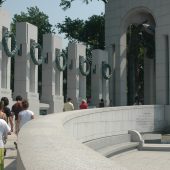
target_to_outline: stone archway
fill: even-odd
[[[168,16],[170,15],[170,1],[166,3],[164,1],[158,0],[155,4],[154,0],[145,1],[147,0],[124,1],[120,1],[109,1],[106,6],[105,15],[106,20],[105,23],[106,30],[105,31],[106,48],[109,53],[109,62],[112,63],[113,75],[110,81],[110,94],[113,105],[117,106],[122,105],[127,105],[127,59],[126,55],[127,50],[126,37],[127,29],[130,24],[141,24],[146,22],[155,28],[155,59],[156,60],[152,61],[145,59],[145,88],[144,92],[145,98],[145,104],[169,104],[170,100],[170,70],[169,63],[170,59],[169,54],[170,43],[169,45],[170,25],[170,21]]]
[[[135,62],[137,57],[137,53],[135,57],[132,53],[132,51],[130,56],[127,55],[127,51],[129,47],[129,44],[127,44],[127,31],[129,27],[131,28],[132,25],[141,30],[141,33],[145,31],[147,31],[148,36],[155,37],[155,29],[156,25],[155,20],[151,13],[145,8],[141,7],[139,8],[133,9],[130,11],[128,13],[124,18],[122,21],[122,33],[121,40],[120,44],[125,47],[126,47],[122,52],[123,58],[125,58],[127,64],[126,65],[126,70],[123,68],[126,75],[124,82],[127,81],[127,104],[133,104],[135,101],[135,96],[139,98],[140,102],[140,103],[147,104],[155,104],[155,54],[152,59],[146,52],[143,56],[144,57],[143,65],[143,70],[144,74],[142,80],[143,78],[143,90],[143,94],[139,94],[139,87],[136,87],[137,81],[135,74],[136,74],[137,70],[135,70]],[[135,38],[131,37],[131,43],[133,47],[134,45],[134,39]],[[154,42],[151,46],[155,46]],[[147,50],[148,46],[144,48]],[[153,50],[155,51],[155,47]],[[129,99],[131,99],[130,103]],[[128,83],[131,82],[133,83]]]

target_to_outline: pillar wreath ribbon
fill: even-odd
[[[102,65],[102,75],[104,79],[109,80],[111,78],[112,74],[111,66],[105,62],[103,60]],[[108,69],[109,73],[107,75],[107,71]]]
[[[8,57],[15,57],[18,51],[18,49],[15,36],[14,33],[10,32],[11,31],[6,31],[2,39],[2,44],[4,48],[4,50],[5,52]],[[8,43],[8,39],[11,38],[11,50],[9,50]]]
[[[67,65],[67,60],[65,55],[60,54],[60,53],[59,49],[56,49],[56,56],[55,60],[56,66],[57,67],[59,71],[64,71],[66,69]],[[63,65],[61,66],[60,62],[60,58],[63,58]]]
[[[30,48],[30,55],[32,60],[35,65],[41,65],[44,61],[44,59],[42,55],[42,49],[40,45],[41,44],[39,44],[34,41],[32,41]],[[37,60],[35,56],[35,48],[38,48],[40,51],[41,55],[40,59]]]
[[[90,65],[89,61],[85,59],[81,56],[80,57],[79,64],[79,68],[82,75],[85,76],[89,75],[90,71]],[[84,64],[86,64],[86,72],[84,69]]]

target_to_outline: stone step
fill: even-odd
[[[110,157],[112,156],[120,153],[123,152],[130,150],[135,149],[139,146],[139,142],[128,142],[124,143],[113,145],[108,146],[97,151],[100,153],[104,156],[109,158]]]
[[[170,151],[170,144],[144,144],[142,148],[141,149],[141,150],[146,151]]]

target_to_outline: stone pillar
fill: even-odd
[[[55,62],[57,53],[61,51],[62,47],[62,42],[61,38],[53,34],[46,34],[44,35],[43,36],[43,56],[45,56],[46,57],[45,62],[42,66],[42,94],[41,101],[49,104],[48,114],[49,113],[59,112],[63,111],[63,72],[58,69]],[[63,66],[63,63],[61,59],[60,62],[61,66]]]
[[[85,45],[76,43],[69,43],[68,48],[68,58],[67,75],[67,97],[68,97],[72,98],[75,109],[78,109],[79,107],[79,105],[82,99],[86,99],[86,76],[83,76],[80,72],[79,67],[79,63],[80,57],[84,57],[82,58],[86,59],[86,49]]]
[[[167,43],[166,37],[163,33],[163,32],[158,34],[156,31],[156,39],[155,37],[156,45],[156,104],[168,104],[168,100],[169,92],[166,90],[169,89],[169,88],[167,84],[167,68],[167,64],[169,65],[169,63],[167,63],[167,58],[169,57],[169,52],[167,46],[166,48],[168,41]]]
[[[123,106],[127,105],[127,59],[126,55],[127,51],[126,38],[126,32],[125,30],[122,34],[122,36],[120,37],[116,35],[113,36],[114,42],[113,42],[107,46],[106,47],[107,50],[109,54],[109,64],[112,65],[113,73],[112,77],[110,81],[110,88],[111,86],[110,93],[111,97],[109,98],[113,101],[111,101],[111,105],[118,106]]]
[[[127,46],[126,42],[127,42],[126,32],[124,32],[121,37],[120,40],[120,56],[116,56],[117,58],[118,63],[119,61],[119,68],[120,70],[118,71],[119,75],[119,80],[118,84],[119,88],[119,94],[116,95],[119,95],[120,103],[121,106],[126,106],[127,104],[127,56],[126,58],[127,50]],[[117,80],[115,80],[116,82],[117,84]],[[117,97],[118,99],[118,96]]]
[[[116,76],[115,72],[116,68],[116,46],[119,46],[115,43],[112,44],[108,46],[107,46],[105,50],[108,51],[108,56],[112,56],[110,57],[108,57],[108,63],[110,64],[112,71],[112,76],[109,81],[109,94],[110,106],[115,106],[116,100],[116,81],[115,83]]]
[[[105,99],[104,100],[105,106],[109,106],[109,80],[104,79],[102,73],[102,62],[104,62],[108,63],[108,53],[105,51],[97,49],[92,51],[92,58],[93,58],[91,74],[91,87],[92,101],[92,105],[97,106],[97,108],[101,98]]]
[[[10,86],[11,80],[10,82],[11,74],[11,58],[7,56],[4,50],[2,43],[3,36],[6,31],[10,31],[10,25],[11,21],[8,12],[4,11],[0,8],[0,98],[5,96],[6,98],[7,96],[10,102],[12,99],[12,93],[10,87]],[[10,50],[11,41],[10,43],[10,37],[9,39],[8,46]]]
[[[31,42],[33,41],[37,42],[37,27],[31,24],[25,22],[21,22],[16,24],[16,37],[18,46],[20,49],[20,53],[19,55],[15,57],[15,75],[14,80],[15,78],[14,89],[14,96],[19,95],[28,100],[30,105],[29,107],[35,114],[39,114],[39,103],[38,84],[38,66],[34,64],[31,58],[30,54],[30,50]],[[38,50],[36,48],[35,56],[37,60],[38,58]]]
[[[154,64],[154,59],[150,59],[146,57],[144,59],[144,102],[145,106],[147,104],[155,104],[155,79]]]

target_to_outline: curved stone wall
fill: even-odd
[[[130,107],[117,107],[98,109],[81,110],[56,114],[53,114],[31,121],[24,126],[21,130],[18,137],[18,149],[17,166],[18,170],[48,169],[59,170],[59,169],[66,170],[85,170],[83,169],[90,170],[94,169],[101,170],[121,170],[125,169],[114,162],[104,157],[81,143],[89,141],[114,135],[127,134],[129,129],[130,130],[134,129],[140,132],[148,132],[160,130],[165,126],[164,106],[134,106]]]

